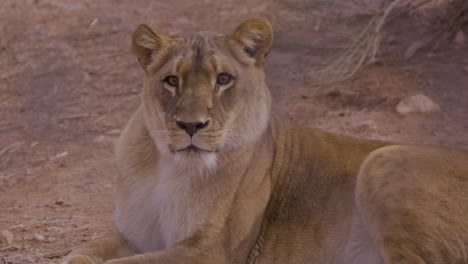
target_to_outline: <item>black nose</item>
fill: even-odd
[[[182,129],[186,131],[190,136],[193,136],[197,131],[206,127],[209,125],[210,121],[209,120],[205,122],[188,123],[180,121],[176,121],[177,126]]]

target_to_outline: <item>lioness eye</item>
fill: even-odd
[[[170,86],[174,87],[178,87],[179,82],[177,77],[175,76],[169,76],[165,78],[164,81],[165,82]]]
[[[225,85],[229,83],[232,79],[233,78],[230,74],[226,73],[220,73],[217,78],[217,84],[220,85]]]

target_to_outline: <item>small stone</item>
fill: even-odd
[[[10,229],[19,229],[21,231],[27,231],[27,230],[24,224],[20,224],[12,226],[11,225]]]
[[[44,241],[45,239],[46,238],[42,235],[35,233],[33,235],[33,239],[37,241]]]
[[[352,128],[357,131],[376,131],[377,129],[377,124],[372,120],[367,120],[362,122],[361,122],[353,126]]]
[[[404,54],[404,59],[407,60],[414,56],[418,50],[419,51],[422,47],[424,47],[425,44],[426,43],[420,40],[416,40],[418,41],[413,42],[406,50]]]
[[[11,245],[13,241],[13,235],[10,231],[6,230],[0,230],[0,244],[2,244],[6,243],[6,245]]]
[[[54,156],[50,157],[49,160],[53,160],[62,158],[68,155],[68,152],[66,151],[59,153]]]
[[[422,113],[436,112],[440,111],[440,106],[426,96],[422,94],[415,94],[417,95],[410,96],[400,101],[396,107],[396,111],[401,114],[406,114],[419,112]]]
[[[94,143],[101,143],[105,140],[105,136],[101,135],[97,136],[91,141]]]
[[[463,31],[461,29],[460,32],[459,30],[455,36],[454,41],[455,44],[460,45],[464,45],[466,41],[466,37]]]
[[[64,232],[65,229],[63,228],[58,227],[54,226],[50,227],[46,227],[45,230],[48,232],[56,233],[60,233]]]
[[[119,136],[121,134],[121,130],[119,129],[113,129],[108,131],[104,134],[111,136]]]

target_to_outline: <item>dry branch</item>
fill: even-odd
[[[394,0],[392,1],[385,1],[380,9],[376,11],[372,18],[354,41],[352,45],[336,58],[325,64],[312,69],[306,74],[304,82],[308,84],[317,85],[347,80],[355,75],[362,67],[375,62],[375,58],[380,47],[380,42],[384,25],[402,15],[418,8],[434,0],[427,0],[412,4],[412,0]],[[413,47],[410,47],[405,54],[405,59],[413,56],[418,50],[427,46],[437,40],[435,47],[437,47],[441,41],[452,38],[455,34],[468,24],[468,1],[464,0],[460,0],[450,2],[445,15],[445,20],[438,30],[429,37],[421,40]],[[403,7],[396,14],[390,15],[399,5]]]
[[[22,141],[18,141],[20,142],[16,142],[9,145],[5,147],[0,150],[0,156],[1,156],[10,151],[15,149],[25,143]]]
[[[8,245],[10,246],[2,247],[1,246],[0,251],[13,250],[19,250],[20,248],[16,246],[12,245]]]
[[[392,11],[393,10],[407,0],[396,0],[389,3],[385,3],[383,7],[377,12],[348,49],[338,57],[326,65],[313,69],[307,74],[305,82],[309,84],[317,85],[345,80],[350,78],[355,75],[357,71],[366,65],[374,62],[379,49],[382,29],[385,24],[387,19]]]

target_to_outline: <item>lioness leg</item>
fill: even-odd
[[[468,263],[468,165],[468,155],[464,152],[441,149],[425,148],[406,146],[393,146],[374,151],[365,161],[358,176],[356,195],[358,207],[369,225],[370,232],[386,263],[412,264],[421,263]]]
[[[215,264],[232,263],[231,260],[227,260],[224,254],[218,251],[220,249],[215,249],[212,251],[200,248],[198,248],[183,243],[178,246],[165,250],[141,254],[111,260],[105,263],[108,264],[174,264],[178,263],[183,264],[187,263],[194,264]]]
[[[100,264],[105,262],[107,264],[169,264],[180,263],[203,264],[217,264],[226,263],[226,259],[222,247],[216,246],[216,242],[207,241],[211,246],[203,245],[199,247],[193,245],[194,242],[190,239],[185,240],[175,247],[165,250],[140,254],[136,254],[127,244],[118,233],[113,233],[99,239],[92,241],[73,251],[65,258],[62,264]],[[204,249],[206,248],[212,248],[211,252]]]
[[[121,237],[118,233],[114,232],[96,240],[88,242],[88,243],[73,251],[64,259],[63,264],[99,264],[111,259],[125,257],[135,253],[128,247],[126,243]]]

